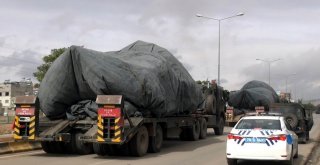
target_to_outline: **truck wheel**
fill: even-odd
[[[306,134],[306,139],[308,142],[310,138],[309,135],[309,131],[307,131]]]
[[[53,147],[52,149],[50,142],[46,141],[41,141],[41,146],[44,152],[45,151],[47,153],[55,153],[53,151]]]
[[[201,139],[205,139],[207,135],[207,122],[205,118],[201,118],[200,121],[200,134],[199,138]]]
[[[223,118],[221,117],[219,121],[218,126],[213,128],[216,135],[222,135],[224,130],[224,126],[225,122]]]
[[[191,128],[187,128],[188,134],[187,138],[189,139],[187,140],[195,141],[199,139],[200,133],[200,124],[199,120],[196,120],[192,127]]]
[[[44,142],[41,142],[42,149],[47,153],[57,153],[59,154],[64,153],[63,143],[62,142],[50,141],[51,142],[47,141],[42,141]]]
[[[141,126],[136,134],[131,140],[129,146],[131,153],[134,156],[142,156],[146,154],[148,148],[149,138],[147,128],[145,126]]]
[[[107,154],[106,149],[106,145],[104,144],[97,143],[93,143],[93,149],[94,153],[100,156],[105,156]]]
[[[307,133],[305,132],[300,135],[302,136],[300,142],[302,144],[306,144],[307,142]]]
[[[119,145],[113,145],[112,150],[113,148],[114,153],[117,155],[125,156],[129,156],[131,154],[130,152],[128,143],[123,144],[121,146]]]
[[[105,144],[104,147],[106,154],[110,155],[108,156],[113,156],[117,155],[116,148],[114,145],[109,144]]]
[[[156,135],[154,136],[150,136],[149,139],[149,145],[148,152],[155,153],[159,152],[161,149],[163,141],[163,134],[162,127],[159,125],[157,125],[156,128]]]
[[[75,148],[76,148],[73,142],[73,138],[74,134],[71,134],[71,138],[70,142],[65,143],[64,148],[65,152],[68,154],[75,154],[76,153]]]
[[[84,135],[82,134],[84,133],[78,132],[73,136],[72,142],[74,143],[73,146],[75,147],[74,150],[77,154],[83,155],[90,154],[93,152],[93,147],[91,143],[85,143],[79,138]]]
[[[205,101],[205,110],[207,113],[208,114],[212,115],[216,113],[216,101],[215,96],[211,94],[212,95],[208,95]]]
[[[237,160],[235,159],[231,159],[227,158],[227,164],[230,165],[237,165]]]
[[[60,153],[58,154],[66,153],[66,152],[64,148],[65,144],[66,143],[62,142],[54,141],[56,142],[51,142],[52,148],[54,148],[53,151],[54,149],[54,153]]]

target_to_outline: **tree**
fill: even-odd
[[[316,108],[313,104],[309,103],[307,104],[303,104],[305,108],[306,109],[315,110]]]
[[[53,62],[68,48],[59,48],[57,49],[53,49],[51,50],[51,54],[48,55],[43,57],[42,59],[44,62],[45,63],[37,67],[37,72],[33,73],[34,77],[40,82],[42,81],[46,73],[50,67]]]

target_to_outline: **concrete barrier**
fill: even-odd
[[[8,135],[0,135],[0,154],[11,153],[25,151],[33,150],[42,148],[39,142],[25,142],[23,141],[19,142],[15,142],[12,135],[10,134],[6,134]]]
[[[37,149],[41,149],[41,147],[40,143],[36,142],[7,142],[5,143],[0,143],[0,154],[12,153],[17,152],[28,151]]]

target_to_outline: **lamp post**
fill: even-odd
[[[210,19],[218,21],[219,25],[219,30],[218,45],[218,85],[220,85],[220,37],[221,33],[220,35],[221,29],[220,31],[221,27],[221,21],[235,17],[239,16],[243,16],[245,14],[243,13],[238,13],[238,14],[231,16],[223,18],[216,18],[204,16],[200,14],[196,14],[196,17],[204,18],[206,19]]]
[[[257,59],[255,60],[266,62],[268,65],[268,83],[270,86],[270,67],[271,63],[281,60],[281,59],[270,60],[262,59]]]

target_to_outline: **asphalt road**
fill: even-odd
[[[180,141],[176,139],[165,141],[161,152],[157,153],[149,154],[143,157],[113,156],[106,156],[102,157],[94,154],[82,156],[76,155],[47,154],[40,150],[35,151],[18,153],[12,154],[0,155],[0,165],[7,165],[56,165],[60,164],[69,165],[104,165],[108,164],[125,165],[178,165],[214,165],[212,164],[221,165],[226,164],[225,151],[226,139],[226,135],[231,128],[230,127],[226,127],[224,135],[220,136],[215,136],[212,129],[208,129],[208,135],[207,139],[191,142],[193,141]],[[295,164],[302,164],[307,158],[319,135],[320,119],[320,115],[314,115],[314,125],[310,134],[310,142],[307,144],[299,144],[299,157],[295,160]],[[240,161],[239,164],[242,165],[246,164],[253,165],[257,164],[261,165],[274,164],[282,164],[281,162],[259,161]]]

